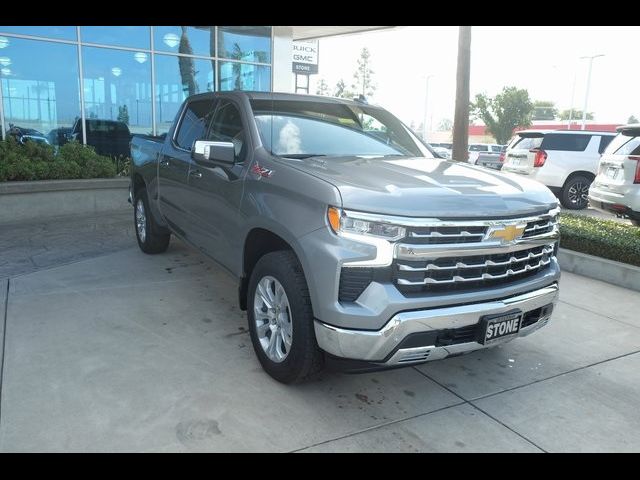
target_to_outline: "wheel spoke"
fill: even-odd
[[[269,309],[273,308],[273,302],[270,298],[269,294],[267,293],[269,289],[268,287],[265,287],[265,282],[264,284],[262,280],[258,285],[257,289],[260,297],[260,299],[266,306]]]
[[[266,333],[269,328],[269,324],[267,321],[266,323],[258,324],[256,328],[256,331],[259,338],[265,337]]]

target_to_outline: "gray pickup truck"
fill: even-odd
[[[172,234],[210,256],[238,280],[239,307],[247,311],[250,334],[259,361],[271,376],[284,383],[301,382],[327,365],[354,372],[418,364],[493,346],[531,333],[548,322],[558,295],[558,205],[555,196],[544,186],[516,175],[503,174],[468,164],[438,158],[406,126],[386,110],[365,103],[324,97],[271,93],[223,92],[193,95],[184,102],[166,136],[132,138],[131,194],[138,245],[149,255],[166,251]]]

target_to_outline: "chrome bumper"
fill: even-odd
[[[555,284],[524,294],[505,299],[475,304],[399,313],[393,316],[381,330],[373,331],[344,329],[332,326],[316,320],[314,325],[318,346],[329,354],[348,359],[361,360],[384,365],[408,364],[441,359],[448,356],[494,346],[511,340],[519,336],[525,336],[547,324],[551,316],[543,317],[533,324],[520,329],[518,333],[485,345],[475,342],[471,342],[445,346],[424,346],[413,348],[398,349],[388,360],[387,358],[408,335],[413,333],[456,328],[477,324],[481,316],[506,312],[518,308],[524,313],[556,302],[558,297],[558,285]]]

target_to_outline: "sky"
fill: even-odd
[[[579,60],[580,56],[606,55],[593,60],[593,64],[587,110],[594,113],[597,123],[625,123],[631,114],[640,119],[640,63],[636,61],[640,27],[608,27],[476,26],[472,28],[470,89],[472,99],[478,92],[494,96],[507,85],[527,89],[532,100],[554,101],[559,110],[570,109],[573,95],[573,108],[582,110],[584,104],[589,60]],[[409,125],[413,121],[417,126],[425,119],[426,76],[433,75],[428,83],[427,125],[435,129],[442,118],[453,119],[455,99],[458,26],[406,26],[377,32],[347,35],[321,39],[319,45],[319,74],[311,76],[309,93],[316,94],[316,83],[323,78],[332,89],[341,77],[350,86],[362,47],[369,48],[377,88],[371,102],[385,107]]]

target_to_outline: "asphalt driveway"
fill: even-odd
[[[175,240],[166,254],[148,257],[137,250],[130,236],[129,245],[118,251],[28,273],[16,273],[0,281],[0,332],[5,335],[0,412],[0,451],[425,451],[640,451],[640,293],[564,272],[559,305],[549,326],[532,335],[494,349],[411,368],[360,375],[326,373],[314,382],[296,386],[280,385],[263,372],[253,352],[244,315],[236,306],[237,286],[227,274],[204,257]]]

